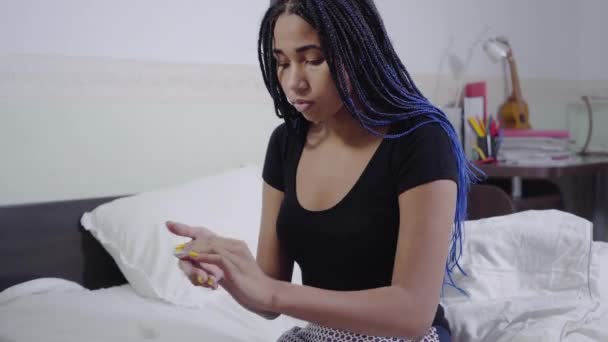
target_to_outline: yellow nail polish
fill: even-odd
[[[197,252],[191,251],[187,254],[192,257],[198,257],[199,255]]]
[[[179,244],[181,245],[177,245],[175,248],[176,251],[180,251],[184,249],[185,248],[185,244]]]
[[[208,278],[207,283],[209,286],[213,286],[214,283],[212,278],[210,278],[212,277]]]
[[[205,283],[203,282],[203,278],[202,275],[198,275],[197,279],[200,284],[201,284]]]

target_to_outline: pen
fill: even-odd
[[[486,124],[484,120],[478,117],[477,118],[477,123],[480,128],[481,134],[481,136],[485,136],[487,133],[486,128]]]
[[[492,146],[491,141],[492,137],[488,134],[486,136],[486,140],[488,155],[491,156],[493,155],[492,150]]]
[[[492,133],[491,128],[492,116],[488,114],[486,125],[486,143],[487,147],[486,151],[488,152],[488,156],[492,156],[493,155],[492,150]]]
[[[479,124],[474,117],[468,117],[467,120],[469,124],[473,130],[479,137],[483,137],[484,136],[483,132],[480,127]]]
[[[486,155],[485,154],[481,148],[478,148],[480,147],[476,145],[472,145],[472,148],[478,153],[481,160],[483,160],[487,159]]]

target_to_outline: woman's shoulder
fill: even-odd
[[[283,151],[287,148],[293,148],[301,145],[305,138],[306,134],[306,126],[304,129],[300,128],[296,125],[291,125],[288,127],[288,122],[282,122],[275,127],[271,134],[270,139],[270,144],[277,145],[281,146]]]
[[[458,180],[457,160],[450,136],[441,124],[437,122],[421,119],[401,123],[391,126],[391,134],[407,133],[402,136],[394,138],[393,147],[390,154],[391,164],[399,178],[399,193],[418,185],[435,180],[442,179]]]
[[[403,148],[421,148],[439,146],[449,147],[451,144],[451,139],[448,133],[440,123],[428,118],[415,118],[408,120],[403,120],[392,124],[389,130],[389,134],[393,135],[397,145]]]
[[[287,155],[286,144],[287,146],[287,131],[286,124],[282,123],[275,127],[270,136],[267,148],[262,175],[265,182],[272,186],[277,190],[284,191],[284,176],[285,162]]]
[[[288,136],[289,136],[286,123],[284,122],[277,125],[273,130],[270,136],[269,142],[269,146],[271,146],[277,149],[283,150],[287,142]]]
[[[287,129],[286,124],[287,123],[283,122],[279,124],[273,129],[273,130],[271,134],[271,139],[284,139],[287,135]]]
[[[273,130],[270,136],[269,142],[268,146],[269,148],[268,152],[271,152],[275,154],[278,154],[283,157],[292,152],[294,148],[298,146],[297,142],[299,141],[297,133],[292,129],[291,130],[287,127],[287,123],[284,122],[277,125]]]

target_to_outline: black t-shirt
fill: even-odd
[[[277,233],[282,249],[301,267],[303,284],[328,290],[361,290],[389,286],[391,282],[399,227],[399,214],[398,195],[407,190],[422,184],[441,179],[458,180],[456,161],[447,133],[436,123],[429,123],[400,138],[394,139],[384,138],[358,180],[344,198],[333,207],[323,211],[310,211],[299,205],[295,192],[296,172],[304,144],[304,138],[289,133],[284,123],[278,126],[271,135],[263,169],[263,178],[267,184],[285,193],[277,220]],[[450,328],[444,317],[443,308],[439,306],[433,324]],[[388,133],[398,133],[412,127],[413,123],[402,122],[391,127]]]

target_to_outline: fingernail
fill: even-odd
[[[175,247],[175,251],[180,251],[184,249],[185,248],[185,244],[180,244]]]
[[[199,283],[199,284],[203,284],[204,282],[203,283],[203,279],[202,275],[198,275],[197,279]]]
[[[174,254],[174,256],[178,257],[182,257],[187,255],[187,253],[183,250],[175,250],[173,254]]]
[[[188,255],[192,257],[198,257],[199,255],[197,252],[191,251],[187,253],[189,254]]]
[[[207,281],[207,284],[210,286],[214,286],[214,281],[212,277],[209,277]]]

